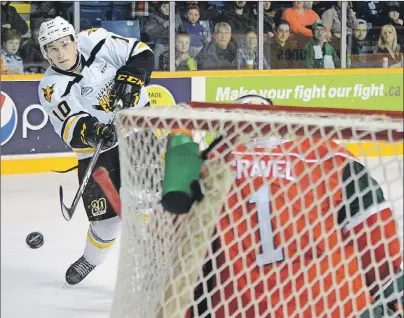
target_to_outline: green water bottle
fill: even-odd
[[[199,183],[203,161],[200,154],[199,145],[193,141],[191,131],[184,129],[175,129],[170,132],[168,139],[167,149],[165,157],[165,173],[163,183],[162,204],[164,208],[171,213],[180,214],[189,212],[193,203],[202,200],[203,196]]]

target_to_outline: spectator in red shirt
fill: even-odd
[[[304,9],[304,1],[292,1],[292,7],[285,10],[282,16],[282,19],[288,21],[290,25],[291,30],[293,33],[302,35],[306,37],[312,37],[312,31],[308,27],[312,25],[315,21],[320,19],[316,12],[310,9]]]

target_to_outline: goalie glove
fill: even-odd
[[[115,144],[117,139],[115,131],[114,126],[110,124],[104,124],[100,122],[93,123],[83,123],[83,127],[81,131],[82,141],[83,143],[88,145],[92,147],[92,148],[96,148],[99,142],[102,141],[102,145],[101,149],[103,150],[107,149],[111,147]]]

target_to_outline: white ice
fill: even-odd
[[[1,317],[8,318],[103,318],[109,317],[109,313],[112,303],[119,252],[118,244],[114,247],[107,261],[95,269],[81,284],[74,286],[69,286],[64,279],[65,272],[69,265],[75,261],[82,255],[88,226],[88,222],[81,201],[75,214],[70,222],[65,221],[60,211],[58,189],[61,184],[65,191],[65,204],[70,205],[78,185],[76,173],[61,174],[52,173],[6,176],[2,176],[1,201]],[[44,236],[44,245],[38,249],[30,249],[24,240],[31,231],[40,231]]]
[[[97,267],[81,284],[74,286],[67,285],[64,280],[65,271],[69,265],[82,255],[88,224],[82,204],[80,204],[71,222],[65,221],[60,213],[58,190],[59,184],[63,185],[65,192],[65,203],[70,204],[78,185],[76,172],[64,174],[47,173],[41,174],[2,176],[1,201],[1,318],[100,318],[109,317],[113,296],[119,252],[118,243],[105,263]],[[403,216],[403,161],[396,158],[383,158],[383,166],[377,158],[367,162],[375,177],[381,183],[388,199],[393,203],[402,236]],[[33,231],[39,231],[44,235],[45,243],[41,248],[35,250],[29,248],[25,242],[26,236]]]

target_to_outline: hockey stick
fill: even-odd
[[[63,202],[63,188],[60,184],[59,190],[60,202],[62,214],[64,218],[68,221],[70,221],[83,194],[90,178],[99,156],[101,152],[102,144],[101,140],[97,145],[93,156],[86,170],[84,177],[76,194],[73,200],[71,207],[69,209]],[[121,101],[116,101],[115,104],[117,106],[110,119],[108,124],[112,124],[114,120],[116,114],[122,104]]]

